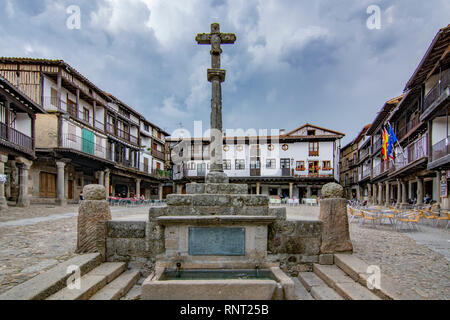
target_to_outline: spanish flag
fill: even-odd
[[[383,159],[386,160],[388,159],[388,151],[389,135],[386,129],[384,127],[382,135],[382,151]]]

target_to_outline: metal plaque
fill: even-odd
[[[245,228],[208,227],[189,227],[189,255],[207,255],[230,256],[245,256]]]

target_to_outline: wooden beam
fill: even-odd
[[[450,52],[450,45],[448,45],[447,48],[441,56],[441,57],[434,65],[432,69],[427,75],[425,79],[425,80],[429,79],[429,78],[435,71],[439,66],[442,60],[444,60],[446,57]]]

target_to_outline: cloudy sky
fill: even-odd
[[[223,86],[224,128],[258,128],[292,130],[307,122],[346,133],[343,143],[349,142],[366,124],[371,122],[385,101],[400,94],[438,30],[450,23],[450,0],[340,0],[78,0],[0,0],[0,56],[16,56],[64,60],[104,90],[111,93],[169,132],[182,126],[191,131],[195,120],[203,120],[205,130],[209,127],[210,86],[206,78],[206,70],[210,64],[209,47],[196,45],[195,39],[196,33],[209,32],[211,22],[220,22],[222,32],[236,33],[238,39],[235,45],[225,45],[222,66],[227,72],[227,79]],[[372,4],[381,8],[381,29],[367,28],[368,9]],[[72,5],[79,6],[81,14],[81,29],[69,29],[67,8]]]

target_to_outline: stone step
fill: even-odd
[[[82,276],[101,264],[101,255],[98,253],[92,253],[77,256],[57,265],[51,269],[15,287],[1,295],[0,296],[0,300],[41,300],[45,299],[51,295],[66,287],[66,282],[70,275],[67,272],[69,266],[79,266]]]
[[[294,288],[295,300],[315,300],[304,286],[298,279],[299,278],[292,278],[292,279],[294,282]]]
[[[300,272],[298,278],[300,281],[315,300],[344,300],[336,291],[331,288],[321,279],[313,272]]]
[[[364,261],[352,254],[334,254],[334,260],[336,265],[356,282],[367,288],[367,280],[372,275],[368,273],[368,269],[369,265]],[[381,276],[380,287],[371,289],[369,290],[382,299],[389,300],[423,300],[424,298],[415,292],[408,288],[401,287],[396,281],[383,274],[381,269]]]
[[[125,296],[120,299],[122,300],[140,300],[142,287],[140,284],[135,284],[131,289]]]
[[[329,286],[333,289],[344,298],[348,300],[380,300],[380,298],[365,287],[360,284],[356,282],[343,271],[338,267],[334,265],[324,265],[314,264],[313,267],[314,273],[320,278]]]
[[[125,296],[137,282],[140,278],[140,274],[139,270],[127,270],[114,280],[101,289],[90,298],[90,300],[118,300]]]
[[[87,300],[102,288],[123,273],[126,267],[126,264],[122,262],[108,262],[102,264],[85,275],[81,277],[81,285],[80,289],[71,289],[67,287],[64,288],[47,298],[47,300]]]

